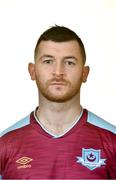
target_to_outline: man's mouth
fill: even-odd
[[[61,85],[66,86],[67,85],[66,82],[51,82],[50,85]]]

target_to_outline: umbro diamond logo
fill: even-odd
[[[22,169],[27,168],[31,168],[31,164],[29,164],[33,159],[25,156],[23,157],[22,157],[16,161],[17,165],[17,169],[19,169],[24,168]]]

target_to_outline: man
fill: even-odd
[[[84,46],[81,40],[76,33],[66,27],[54,26],[47,30],[40,36],[35,49],[35,63],[30,63],[28,68],[32,80],[35,80],[39,91],[39,106],[31,114],[14,125],[1,134],[0,147],[0,170],[1,178],[6,179],[116,179],[116,127],[108,123],[92,113],[83,108],[80,103],[80,90],[82,83],[86,83],[89,72],[89,67],[85,65],[86,57]]]

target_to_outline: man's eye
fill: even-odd
[[[66,61],[66,64],[69,65],[75,65],[75,63],[71,61]]]
[[[47,60],[43,60],[43,63],[48,64],[52,64],[53,62],[53,60],[49,59]]]

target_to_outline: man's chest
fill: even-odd
[[[35,179],[39,178],[40,179],[83,179],[87,178],[92,179],[107,178],[107,161],[109,161],[106,151],[103,146],[100,140],[88,138],[79,137],[75,137],[64,140],[63,138],[55,139],[50,139],[46,140],[42,139],[38,139],[38,141],[32,140],[28,142],[24,142],[19,146],[14,146],[12,151],[6,159],[3,175],[4,178],[16,178],[20,179],[22,178],[27,179],[25,178]]]

